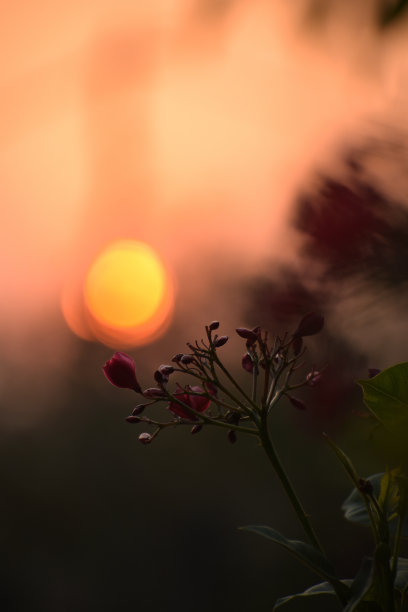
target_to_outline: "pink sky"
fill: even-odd
[[[382,36],[373,29],[369,2],[365,11],[343,9],[346,3],[333,4],[334,11],[324,28],[302,22],[307,2],[238,1],[218,14],[203,2],[153,0],[146,4],[127,1],[63,2],[21,0],[3,7],[0,28],[0,53],[4,60],[0,72],[0,189],[2,204],[0,280],[4,294],[0,307],[0,324],[11,339],[21,338],[47,313],[58,308],[61,291],[67,282],[80,283],[95,254],[111,240],[131,237],[153,245],[172,270],[178,290],[179,305],[187,311],[207,292],[203,281],[216,267],[238,275],[263,268],[270,259],[292,256],[286,245],[293,239],[285,223],[292,197],[312,167],[331,162],[338,145],[389,115],[401,116],[407,96],[402,84],[407,73],[407,48],[405,24]],[[219,309],[228,308],[228,296],[220,296]]]

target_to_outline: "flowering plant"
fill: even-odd
[[[195,435],[204,427],[217,427],[225,429],[230,442],[235,443],[238,435],[247,434],[258,439],[280,481],[305,532],[305,541],[290,540],[271,527],[254,525],[240,528],[266,538],[282,547],[315,573],[322,580],[302,593],[282,597],[275,604],[274,610],[295,599],[318,597],[324,594],[336,598],[344,612],[361,611],[393,612],[402,611],[408,586],[408,559],[398,557],[401,538],[408,535],[407,506],[407,479],[401,467],[365,478],[361,477],[348,457],[327,435],[323,434],[353,484],[353,490],[342,506],[347,520],[370,525],[373,537],[373,556],[362,560],[361,566],[355,578],[342,579],[338,577],[320,542],[309,515],[305,510],[278,455],[271,433],[270,422],[277,404],[285,396],[296,409],[305,410],[304,402],[293,394],[299,388],[318,384],[322,374],[313,367],[305,376],[300,374],[304,365],[304,337],[315,335],[323,329],[324,319],[319,313],[309,313],[303,317],[295,331],[270,341],[268,334],[257,327],[253,329],[239,328],[235,331],[245,342],[245,352],[241,359],[242,368],[252,377],[251,390],[246,390],[229,371],[220,358],[220,350],[228,341],[228,336],[216,334],[220,324],[216,321],[205,327],[206,340],[187,344],[189,352],[175,354],[170,365],[161,365],[154,373],[156,386],[143,390],[137,380],[134,360],[125,354],[118,352],[103,366],[104,374],[113,385],[134,390],[147,401],[136,406],[127,421],[153,427],[152,433],[144,432],[139,435],[139,441],[148,446],[164,429],[187,426]],[[408,362],[381,371],[371,371],[372,378],[360,381],[366,405],[373,417],[389,430],[396,442],[404,445],[408,434]],[[146,408],[161,402],[165,403],[170,418],[159,421],[143,414]],[[169,378],[178,373],[193,379],[194,385],[176,386],[175,391],[170,391]]]

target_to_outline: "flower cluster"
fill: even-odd
[[[153,433],[143,432],[138,436],[141,444],[149,444],[164,428],[187,425],[194,435],[209,425],[226,429],[228,442],[235,443],[239,434],[244,433],[255,436],[268,458],[304,530],[306,541],[289,539],[271,527],[252,525],[241,528],[259,535],[281,546],[323,580],[301,593],[280,598],[274,610],[295,599],[325,595],[337,598],[342,610],[375,610],[379,612],[402,612],[408,588],[408,558],[400,558],[399,551],[402,536],[408,534],[408,478],[406,472],[406,441],[408,437],[408,420],[401,417],[401,406],[405,406],[408,393],[408,361],[384,370],[370,369],[368,380],[359,380],[369,412],[393,435],[393,443],[403,450],[404,466],[364,478],[357,471],[350,459],[327,435],[323,434],[355,487],[342,506],[346,519],[371,526],[374,548],[373,556],[364,558],[355,579],[340,579],[327,556],[313,527],[310,513],[305,510],[281,462],[274,443],[270,416],[273,409],[284,397],[294,409],[305,411],[306,405],[295,393],[301,387],[314,387],[321,381],[322,373],[314,368],[304,370],[304,338],[319,333],[325,323],[321,314],[310,313],[304,316],[293,333],[274,337],[270,342],[268,333],[257,327],[251,329],[240,327],[235,331],[245,343],[245,352],[240,358],[244,373],[242,377],[233,376],[219,356],[229,336],[217,334],[219,323],[215,321],[205,327],[206,339],[187,344],[188,352],[175,354],[170,364],[160,366],[154,373],[155,386],[143,390],[137,379],[135,364],[132,358],[121,352],[116,352],[103,368],[106,377],[115,386],[133,390],[144,399],[126,419],[130,423],[140,423],[153,428]],[[170,419],[158,421],[144,414],[147,407],[163,402]],[[178,376],[189,379],[191,383],[182,385],[176,380]],[[317,478],[313,474],[313,488]]]
[[[260,436],[272,407],[285,395],[291,405],[300,410],[307,408],[302,400],[293,395],[293,391],[303,386],[313,386],[319,382],[321,375],[315,368],[294,383],[293,379],[303,365],[302,359],[304,354],[303,337],[316,334],[322,329],[324,322],[323,316],[317,313],[309,313],[303,317],[293,335],[285,334],[282,338],[277,336],[269,343],[268,333],[257,327],[251,329],[240,327],[235,331],[245,342],[245,352],[241,359],[242,368],[252,376],[251,391],[244,389],[223,363],[218,352],[228,341],[228,335],[218,335],[219,321],[214,321],[205,327],[206,340],[187,344],[188,352],[176,354],[171,361],[172,365],[161,365],[154,373],[155,386],[143,390],[136,377],[136,370],[134,360],[124,353],[116,352],[103,368],[106,377],[114,386],[130,389],[141,395],[148,402],[137,405],[126,420],[130,423],[142,423],[156,427],[152,433],[143,432],[139,437],[141,443],[148,444],[165,428],[180,425],[191,425],[191,433],[196,433],[206,426],[218,426],[227,429],[228,441],[236,442],[238,432]],[[147,407],[164,401],[172,420],[158,421],[142,414]],[[170,377],[178,373],[194,379],[194,384],[182,386],[177,382],[172,392],[169,387]]]

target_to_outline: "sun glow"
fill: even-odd
[[[70,290],[71,302],[68,293],[63,297],[62,308],[67,323],[76,334],[84,338],[98,340],[110,346],[119,347],[133,346],[147,343],[162,333],[170,319],[173,308],[174,296],[173,286],[167,270],[154,250],[147,244],[131,240],[120,240],[109,244],[93,261],[86,275],[80,295],[80,301]],[[76,301],[76,307],[72,307],[72,301]]]
[[[111,245],[100,254],[91,267],[86,278],[85,289],[85,301],[90,311],[97,320],[112,327],[123,328],[131,327],[143,324],[152,317],[159,307],[166,289],[166,272],[160,261],[152,249],[144,243],[125,241],[121,241]]]

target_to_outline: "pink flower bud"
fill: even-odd
[[[213,321],[209,326],[209,330],[212,331],[217,330],[219,326],[219,322],[217,321]]]
[[[183,365],[187,365],[192,363],[194,360],[194,356],[192,355],[183,355],[180,360],[180,361]]]
[[[171,361],[176,363],[180,363],[179,362],[183,356],[183,353],[179,353],[177,354],[173,357]]]
[[[318,313],[312,312],[305,315],[300,322],[297,329],[294,333],[294,336],[301,336],[299,337],[314,335],[321,331],[324,325],[324,317]]]
[[[159,388],[149,388],[143,391],[143,393],[144,397],[156,399],[154,398],[161,398],[165,396],[165,394],[163,390]]]
[[[253,331],[246,328],[237,328],[236,331],[239,336],[245,339],[252,345],[258,340],[258,334]]]
[[[249,354],[247,352],[242,358],[242,365],[243,369],[250,373],[254,372],[253,371],[254,365],[252,360]]]
[[[115,352],[111,359],[106,362],[102,369],[106,377],[111,384],[120,388],[126,388],[134,390],[138,393],[142,393],[142,390],[136,378],[135,364],[132,358],[126,354],[121,352]]]
[[[170,365],[160,365],[159,370],[163,375],[167,377],[174,372],[174,367]]]
[[[196,424],[191,428],[190,433],[194,435],[195,434],[199,433],[202,429],[202,425],[200,424]]]
[[[226,343],[228,340],[228,336],[222,336],[220,337],[214,341],[214,346],[217,348],[221,347],[226,344]]]
[[[143,444],[148,444],[152,441],[152,437],[149,433],[145,432],[139,435],[138,440]]]
[[[306,381],[308,385],[312,387],[315,386],[321,381],[322,377],[321,373],[317,371],[313,371],[309,373],[308,373],[306,377]]]
[[[299,399],[292,396],[287,395],[288,398],[291,403],[296,409],[301,410],[306,410],[306,406],[303,401]]]
[[[137,423],[141,422],[141,420],[138,416],[132,415],[131,415],[127,417],[126,418],[125,420],[130,423]]]
[[[145,405],[144,404],[140,404],[135,407],[132,412],[132,416],[137,416],[141,414],[144,410],[145,409]]]

